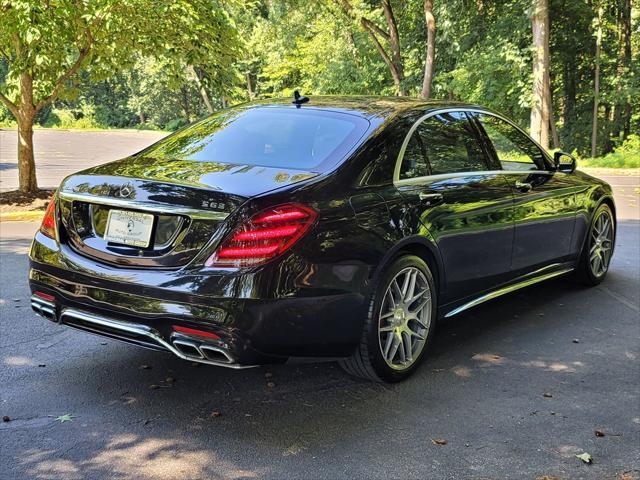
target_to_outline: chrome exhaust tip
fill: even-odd
[[[228,351],[222,348],[214,345],[178,337],[172,339],[172,345],[184,355],[190,359],[197,361],[205,359],[219,363],[233,364],[235,361]]]
[[[31,307],[34,312],[40,316],[46,319],[57,323],[55,303],[45,300],[35,295],[31,295]]]

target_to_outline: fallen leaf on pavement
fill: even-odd
[[[447,440],[443,439],[431,439],[432,443],[435,445],[444,446],[442,445],[447,445]]]
[[[74,415],[68,413],[63,415],[62,415],[55,418],[55,420],[60,422],[61,423],[67,422],[68,421],[72,421],[72,420],[74,417]]]
[[[592,457],[588,452],[587,454],[586,452],[579,455],[574,455],[583,462],[590,465],[591,463],[592,465],[593,461]]]

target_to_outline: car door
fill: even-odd
[[[463,111],[444,111],[425,115],[411,129],[400,152],[393,181],[403,197],[406,206],[434,239],[440,252],[447,284],[442,286],[444,304],[488,289],[503,282],[509,274],[513,240],[513,222],[512,218],[513,198],[511,189],[499,172],[489,172],[488,159],[479,132]]]
[[[575,184],[565,173],[555,172],[551,162],[538,145],[519,129],[501,117],[487,113],[478,113],[476,117],[484,132],[491,152],[502,171],[514,195],[514,209],[515,233],[512,260],[512,269],[515,275],[524,274],[550,264],[566,261],[571,255],[571,245],[575,222]]]

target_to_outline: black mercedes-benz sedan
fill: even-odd
[[[171,135],[131,157],[74,174],[64,180],[51,201],[31,249],[29,276],[33,309],[43,317],[63,325],[175,354],[182,359],[233,368],[244,368],[301,357],[335,359],[351,374],[377,381],[397,382],[411,374],[425,357],[438,319],[452,316],[500,295],[571,272],[588,285],[598,284],[605,277],[614,248],[616,220],[611,186],[576,170],[575,160],[564,152],[550,156],[523,131],[501,115],[480,106],[379,97],[313,97],[308,101],[286,99],[254,102],[226,109]]]

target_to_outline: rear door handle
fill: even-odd
[[[431,206],[443,203],[444,199],[443,200],[443,195],[439,193],[435,193],[419,192],[418,196],[421,202],[427,206]]]
[[[527,182],[516,181],[515,184],[515,188],[519,191],[525,193],[531,191],[533,187],[531,183]]]

